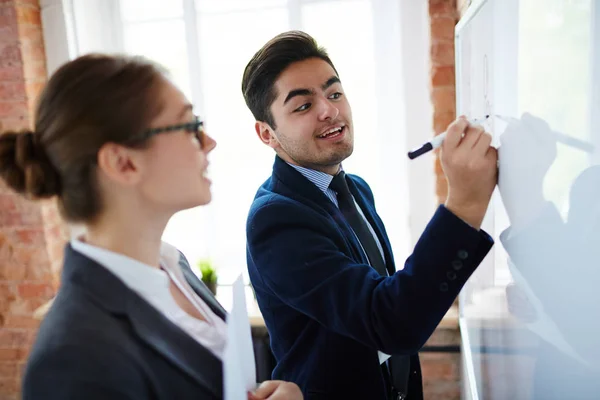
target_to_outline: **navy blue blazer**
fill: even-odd
[[[221,361],[159,312],[105,268],[82,254],[73,250],[69,244],[66,248],[61,287],[49,312],[42,323],[27,363],[22,390],[23,400],[106,399],[124,400],[171,399],[221,399],[223,382]],[[191,270],[185,258],[181,254],[180,263],[187,282],[218,316],[225,319],[225,311]]]
[[[383,223],[376,212],[373,195],[367,183],[357,176],[348,175],[350,189],[382,245],[390,277],[383,277],[370,267],[358,241],[338,208],[312,183],[277,156],[272,175],[259,189],[251,207],[247,222],[247,258],[250,277],[262,313],[271,337],[271,346],[277,362],[272,377],[298,383],[306,399],[387,399],[386,386],[378,358],[378,350],[395,355],[411,355],[408,400],[422,399],[422,386],[417,353],[430,336],[449,308],[465,282],[491,248],[493,241],[485,232],[475,230],[442,206],[436,212],[401,271],[396,270],[390,244]]]

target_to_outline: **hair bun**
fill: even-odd
[[[37,145],[35,133],[31,131],[25,131],[20,133],[14,132],[6,132],[0,136],[0,176],[11,188],[19,193],[35,198],[47,198],[59,194],[59,175],[48,159],[41,147]]]

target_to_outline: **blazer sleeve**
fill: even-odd
[[[119,354],[114,350],[98,343],[97,347],[72,344],[49,349],[42,356],[30,361],[24,377],[22,392],[23,400],[57,400],[78,399],[99,400],[103,399],[124,400],[140,400],[147,399],[152,397],[141,373],[141,369],[132,363],[125,355]]]
[[[407,259],[404,268],[390,277],[382,277],[368,265],[357,263],[340,250],[345,247],[345,240],[330,219],[309,208],[291,202],[269,201],[250,212],[247,229],[249,263],[255,268],[261,284],[267,287],[284,303],[338,333],[390,354],[413,353],[420,349],[443,317],[468,278],[491,248],[493,241],[485,232],[475,230],[442,206],[436,212],[417,244],[412,255]]]

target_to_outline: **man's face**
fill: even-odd
[[[338,172],[340,163],[353,153],[353,134],[351,109],[336,73],[328,63],[318,58],[312,58],[291,64],[280,76],[275,83],[276,98],[271,106],[271,111],[276,127],[275,131],[265,122],[257,122],[256,129],[262,141],[274,149],[281,158],[290,163],[325,172],[333,175]]]

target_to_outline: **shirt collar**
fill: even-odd
[[[121,254],[86,243],[77,238],[71,239],[71,245],[74,250],[97,262],[116,276],[127,286],[134,291],[141,294],[151,292],[158,287],[168,287],[169,283],[169,278],[166,272],[162,270]],[[179,251],[173,246],[162,241],[160,255],[160,262],[162,267],[172,269],[179,268]]]
[[[302,174],[303,176],[314,184],[324,193],[326,193],[332,180],[333,180],[334,176],[323,172],[287,163],[292,167]],[[340,164],[340,171],[344,170]]]

